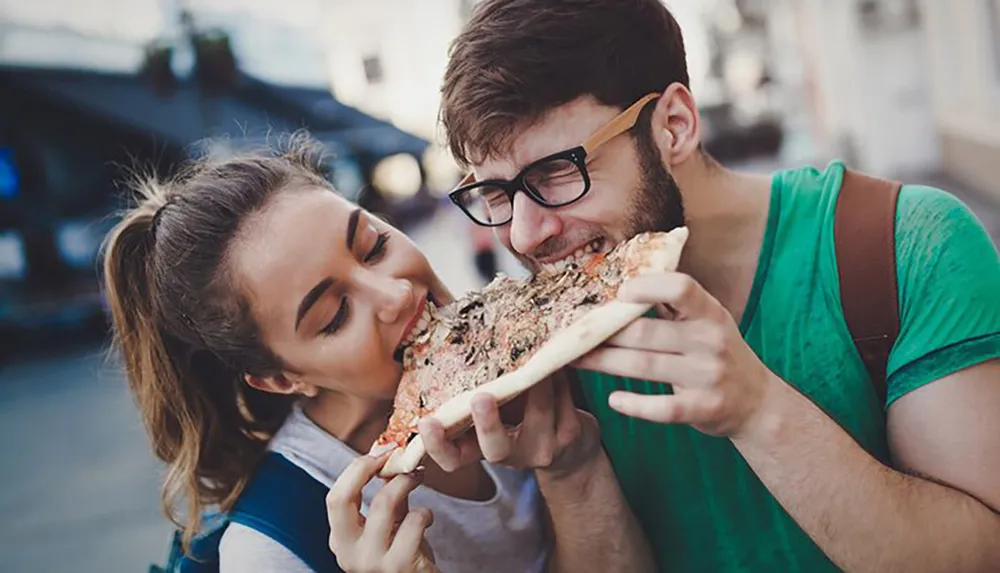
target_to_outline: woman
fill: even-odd
[[[542,568],[547,550],[539,495],[530,474],[482,465],[450,474],[428,465],[421,485],[411,476],[396,477],[383,488],[378,479],[363,488],[380,464],[363,455],[385,427],[402,367],[395,357],[425,300],[439,305],[452,299],[421,253],[403,233],[338,196],[320,172],[316,145],[303,135],[295,135],[283,151],[198,163],[170,182],[143,181],[138,187],[143,199],[115,228],[107,243],[104,274],[115,327],[127,374],[157,456],[170,466],[161,494],[170,516],[183,527],[188,540],[198,529],[202,512],[209,506],[233,507],[266,451],[279,453],[328,488],[345,472],[367,511],[366,519],[357,518],[359,543],[340,543],[349,554],[337,554],[341,566],[414,563],[429,544],[442,571],[530,571]],[[226,530],[219,547],[222,571],[310,571],[306,564],[266,533],[235,523]],[[188,510],[181,520],[170,509],[183,499]]]

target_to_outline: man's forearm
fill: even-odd
[[[840,568],[850,571],[1000,571],[1000,516],[969,495],[952,488],[895,471],[871,456],[842,428],[805,397],[786,385],[775,388],[770,407],[755,426],[732,441],[758,476],[791,516]]]
[[[559,476],[540,470],[536,472],[541,492],[546,501],[550,516],[554,539],[554,547],[548,570],[553,572],[608,571],[651,572],[656,571],[655,561],[644,533],[624,497],[607,456],[602,452],[585,466],[567,475]]]

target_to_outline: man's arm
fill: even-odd
[[[911,392],[891,405],[888,422],[889,440],[895,464],[909,473],[895,471],[876,460],[812,402],[781,381],[774,386],[758,421],[732,440],[758,476],[787,511],[837,565],[848,571],[1000,571],[1000,394],[1000,361],[994,360],[954,374]]]
[[[890,408],[888,424],[890,446],[899,465],[925,477],[917,477],[887,467],[869,454],[841,427],[804,396],[767,369],[742,338],[730,314],[694,280],[682,274],[669,273],[659,277],[640,277],[623,286],[623,298],[634,302],[665,303],[675,310],[676,320],[640,319],[610,339],[607,344],[578,361],[578,366],[617,375],[672,384],[674,394],[654,395],[614,392],[608,404],[622,414],[658,422],[688,424],[706,434],[729,437],[776,499],[839,567],[853,571],[1000,571],[1000,418],[1000,368],[996,360],[959,371],[902,396]]]
[[[535,471],[549,514],[554,544],[549,572],[607,571],[656,572],[656,564],[644,532],[627,503],[609,459],[601,446],[598,426],[591,415],[577,410],[573,402],[570,382],[562,381],[555,387],[556,415],[557,419],[571,419],[569,430],[573,431],[578,425],[580,434],[564,455],[573,463],[551,464]],[[567,370],[566,377],[575,376]]]
[[[473,420],[475,431],[453,442],[446,439],[440,423],[428,417],[420,422],[420,431],[430,456],[444,469],[449,471],[484,458],[491,463],[526,469],[534,469],[548,513],[554,542],[549,567],[550,572],[609,571],[647,572],[656,570],[655,562],[644,533],[628,506],[606,454],[601,446],[596,419],[574,407],[566,377],[541,383],[527,392],[523,419],[513,431],[504,427],[495,399],[484,393],[473,398]]]
[[[554,544],[548,570],[552,572],[609,571],[656,572],[656,564],[644,533],[622,494],[611,465],[606,455],[600,455],[572,475],[554,476],[544,471],[537,471],[539,485],[549,512]]]

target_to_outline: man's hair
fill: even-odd
[[[584,96],[593,96],[599,103],[623,109],[647,93],[660,92],[673,83],[689,84],[683,39],[678,24],[661,0],[486,0],[477,6],[469,23],[452,44],[442,89],[441,119],[452,154],[463,167],[507,152],[519,132],[539,120],[549,110]]]

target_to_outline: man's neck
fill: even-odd
[[[769,176],[736,172],[700,159],[673,171],[682,192],[690,235],[680,262],[680,270],[690,275],[727,308],[739,323],[747,303],[757,267],[769,212],[771,181]]]

